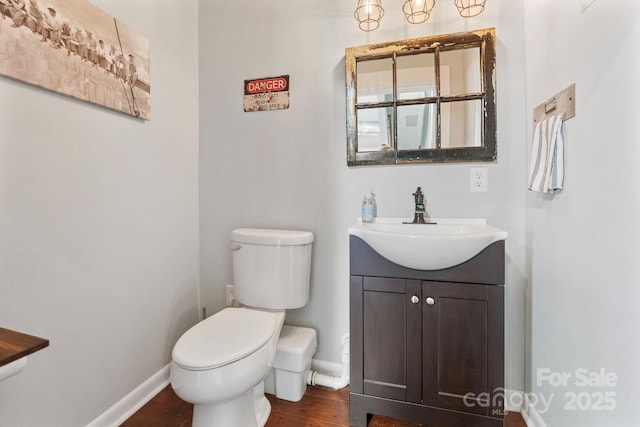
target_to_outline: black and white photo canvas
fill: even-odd
[[[66,95],[149,120],[151,111],[150,62],[150,47],[147,39],[86,0],[0,0],[0,74],[15,79]]]

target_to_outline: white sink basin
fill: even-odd
[[[7,364],[0,367],[0,381],[11,377],[21,372],[25,367],[27,363],[27,358],[26,356]]]
[[[420,270],[438,270],[455,266],[472,258],[492,243],[501,240],[506,240],[509,234],[505,231],[487,224],[485,219],[478,218],[468,219],[434,218],[428,219],[436,224],[403,224],[403,221],[411,221],[411,219],[395,218],[376,218],[374,223],[362,223],[359,219],[358,223],[348,229],[350,235],[359,237],[383,257],[399,265],[409,268]]]

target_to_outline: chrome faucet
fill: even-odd
[[[406,222],[404,223],[417,224],[436,224],[433,222],[425,220],[426,209],[425,205],[424,195],[422,191],[421,192],[421,187],[417,187],[416,192],[412,194],[414,196],[415,204],[415,210],[414,217],[412,222]]]

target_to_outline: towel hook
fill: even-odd
[[[545,119],[547,115],[554,113],[561,116],[564,121],[575,116],[575,84],[573,84],[557,94],[535,108],[533,112],[534,126],[538,123]]]
[[[554,97],[553,98],[550,102],[546,102],[544,105],[544,110],[546,114],[556,109],[557,105],[557,99],[558,98]]]

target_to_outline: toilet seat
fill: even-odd
[[[182,335],[174,347],[172,355],[173,361],[182,368],[195,371],[212,369],[227,365],[250,355],[266,344],[272,337],[276,328],[277,317],[274,313],[242,308],[226,308],[197,324]]]

